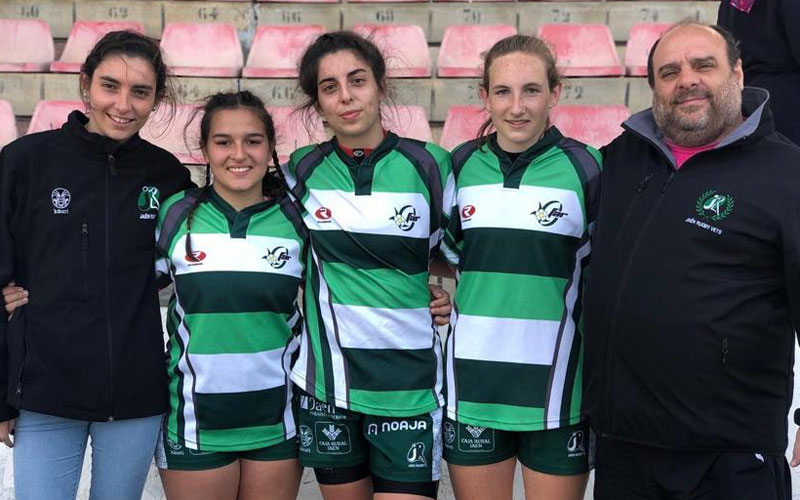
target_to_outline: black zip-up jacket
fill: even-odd
[[[154,231],[159,201],[176,192],[191,186],[187,170],[169,153],[135,136],[122,144],[86,130],[84,114],[73,111],[63,128],[23,137],[0,150],[0,282],[4,285],[12,278],[29,291],[29,304],[16,311],[9,322],[0,321],[0,394],[0,421],[14,417],[19,408],[68,418],[93,421],[154,416],[167,410],[167,392],[163,340],[154,270]]]
[[[604,149],[604,171],[601,181],[601,198],[585,301],[585,390],[583,406],[594,429],[604,436],[646,445],[681,450],[742,451],[782,455],[786,446],[788,412],[792,396],[794,339],[793,326],[800,317],[800,148],[775,132],[764,89],[744,88],[743,99],[744,122],[713,149],[696,155],[676,171],[674,159],[649,110],[634,115],[624,125],[624,133]]]
[[[750,12],[744,12],[732,6],[730,0],[721,0],[718,15],[718,24],[731,32],[739,42],[742,56],[745,84],[749,86],[760,87],[769,91],[776,129],[800,146],[800,100],[797,96],[800,85],[800,0],[755,0]]]

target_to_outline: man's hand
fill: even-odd
[[[12,437],[14,433],[16,419],[11,419],[11,420],[0,422],[0,439],[6,446],[10,448],[14,446],[14,442]]]
[[[428,306],[434,322],[437,326],[441,326],[449,324],[450,314],[452,307],[449,294],[444,289],[437,285],[428,284],[428,285],[432,300]]]
[[[795,438],[793,449],[791,462],[791,466],[794,467],[800,465],[800,428],[798,428]]]
[[[16,286],[15,282],[12,281],[2,289],[2,293],[6,311],[9,317],[13,314],[16,308],[21,307],[28,303],[28,292],[24,288]]]

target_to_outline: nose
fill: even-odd
[[[132,109],[131,100],[131,95],[127,92],[123,91],[119,93],[115,103],[116,110],[121,114],[125,114]]]
[[[245,148],[243,142],[236,141],[234,145],[233,151],[231,157],[232,160],[237,161],[245,161],[247,154],[246,156]]]
[[[681,88],[690,88],[699,85],[699,74],[690,67],[686,66],[687,67],[682,68],[678,76],[678,86]]]
[[[513,115],[521,115],[524,111],[524,107],[522,103],[522,97],[520,93],[514,92],[512,96],[511,108],[510,110]]]
[[[350,90],[347,85],[342,85],[338,88],[340,88],[340,96],[339,96],[342,103],[348,103],[352,101],[352,95],[350,92]]]

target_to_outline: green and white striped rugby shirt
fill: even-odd
[[[161,207],[157,227],[157,273],[171,275],[175,288],[168,310],[168,365],[170,407],[166,422],[169,439],[192,450],[211,451],[238,451],[267,447],[293,437],[297,432],[291,406],[292,386],[289,378],[291,358],[298,346],[295,334],[299,334],[300,315],[297,305],[298,289],[303,277],[307,233],[298,209],[288,197],[263,202],[238,212],[211,189],[194,213],[191,225],[192,254],[188,256],[185,249],[187,214],[202,190],[191,189],[170,197]]]
[[[442,251],[451,263],[458,265],[458,283],[455,298],[456,317],[446,346],[447,416],[464,424],[514,431],[542,430],[577,423],[580,415],[582,359],[581,304],[584,271],[590,251],[589,235],[599,188],[600,154],[592,148],[564,137],[552,126],[538,143],[520,155],[513,164],[497,144],[493,133],[481,149],[479,141],[469,141],[453,151],[456,199]]]
[[[308,275],[305,290],[305,319],[299,357],[291,377],[302,389],[319,399],[346,409],[373,415],[413,416],[442,406],[442,358],[440,341],[429,312],[428,270],[431,256],[437,252],[452,205],[453,181],[449,154],[437,146],[387,133],[382,143],[359,164],[339,148],[334,140],[296,150],[285,169],[288,184],[302,205],[305,222],[310,232],[310,251],[307,263]]]

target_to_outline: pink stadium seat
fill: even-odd
[[[304,50],[320,35],[326,31],[322,25],[289,25],[267,26],[258,26],[247,61],[242,73],[243,77],[256,78],[296,78],[298,74],[298,64]]]
[[[79,73],[81,65],[97,41],[108,32],[125,30],[141,33],[145,31],[140,23],[133,21],[108,22],[104,21],[76,21],[71,28],[64,50],[59,60],[53,62],[50,66],[51,72],[58,72]]]
[[[217,23],[201,24],[177,22],[171,22],[165,26],[161,41],[161,47],[167,64],[175,75],[182,76],[223,77],[235,77],[239,75],[243,64],[243,54],[237,35],[235,25],[227,23]]]
[[[54,58],[54,46],[50,28],[47,22],[39,20],[0,19],[0,72],[36,72],[47,71]]]
[[[603,24],[542,24],[537,35],[548,42],[554,49],[559,66],[563,72],[564,76],[619,76],[623,74],[623,70],[619,63],[614,43],[609,27]]]
[[[175,117],[169,121],[169,106],[161,106],[150,118],[140,132],[142,138],[167,150],[177,157],[182,164],[205,164],[202,153],[199,149],[199,128],[202,117],[202,112],[197,113],[187,130],[186,126],[197,107],[193,105],[178,105],[175,109]]]
[[[314,112],[309,124],[305,123],[303,111],[293,112],[294,107],[269,107],[267,108],[276,126],[277,153],[282,164],[287,161],[290,154],[298,148],[309,144],[322,142],[327,139],[321,118]]]
[[[488,115],[482,106],[451,106],[447,112],[441,137],[439,143],[444,149],[451,150],[463,142],[476,138],[481,125],[488,119]]]
[[[426,2],[429,0],[348,0],[349,3],[387,3],[391,2],[392,3],[397,3]]]
[[[429,122],[424,108],[417,106],[397,106],[386,108],[383,113],[382,120],[384,127],[402,137],[406,137],[423,141],[430,142],[433,140]]]
[[[553,123],[564,135],[598,148],[609,143],[623,131],[621,123],[628,118],[631,114],[627,107],[621,105],[593,106],[564,105],[553,108],[550,115]]]
[[[401,24],[355,24],[353,31],[372,40],[382,52],[387,62],[387,77],[407,77],[426,78],[431,76],[431,62],[426,37],[421,27],[415,25]]]
[[[17,138],[17,132],[15,116],[12,106],[7,100],[0,100],[0,149]]]
[[[496,42],[503,38],[517,33],[516,28],[510,25],[451,25],[445,29],[438,57],[438,77],[480,77],[483,62],[481,54],[488,50]]]
[[[68,115],[74,110],[85,111],[85,104],[81,101],[59,100],[42,100],[37,103],[26,134],[28,134],[56,129],[60,128],[67,120]]]
[[[646,76],[647,72],[647,61],[650,50],[654,44],[665,30],[669,28],[672,24],[664,23],[639,23],[632,26],[629,35],[624,56],[627,75],[634,76]]]

